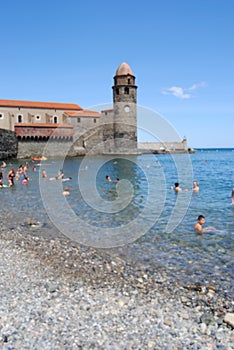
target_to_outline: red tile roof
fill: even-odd
[[[63,124],[47,123],[17,123],[16,122],[15,127],[25,127],[42,128],[68,128],[72,129],[73,127],[72,125],[68,124]]]
[[[92,117],[97,118],[101,117],[101,114],[98,112],[90,110],[86,110],[84,109],[76,112],[74,112],[68,111],[64,113],[70,117]]]
[[[10,107],[27,108],[31,108],[50,109],[71,110],[82,110],[82,109],[79,105],[75,104],[66,103],[42,102],[22,101],[16,100],[0,100],[0,107]]]

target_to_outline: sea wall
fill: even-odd
[[[183,153],[188,151],[187,142],[186,138],[185,139],[181,141],[169,142],[142,142],[138,143],[138,149],[143,153]]]
[[[15,157],[17,156],[18,146],[18,142],[15,133],[9,130],[1,129],[0,130],[0,159],[16,158]]]
[[[0,159],[15,158],[23,158],[40,157],[43,155],[47,157],[63,157],[68,156],[72,157],[77,156],[82,156],[90,152],[93,154],[101,154],[115,151],[115,144],[114,140],[108,137],[108,130],[106,130],[106,135],[107,140],[103,139],[103,134],[102,129],[100,126],[89,132],[85,133],[82,138],[78,138],[78,141],[64,139],[50,140],[48,148],[48,141],[42,140],[17,140],[15,133],[9,130],[0,129]],[[180,142],[168,142],[164,143],[160,142],[150,142],[138,143],[138,152],[143,153],[182,153],[190,151],[187,147],[187,140],[183,140]],[[129,149],[122,153],[131,153]],[[104,147],[103,140],[105,144]]]
[[[68,156],[72,157],[82,155],[82,150],[78,149],[75,149],[72,141],[67,141],[59,140],[61,141],[56,140],[48,142],[44,141],[19,141],[18,144],[18,151],[17,158],[22,158],[41,157],[42,155],[46,157],[64,157]]]

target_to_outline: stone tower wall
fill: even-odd
[[[16,136],[14,132],[9,130],[0,129],[0,159],[15,158],[17,157],[18,147],[18,142]]]
[[[114,78],[115,85],[113,87],[114,117],[114,133],[115,145],[116,149],[120,149],[124,152],[128,152],[129,149],[136,149],[137,147],[137,87],[135,84],[135,76],[128,74],[127,75],[119,76],[116,75]]]

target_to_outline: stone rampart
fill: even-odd
[[[9,130],[1,129],[0,130],[0,159],[16,158],[17,157],[18,147],[18,142],[15,133]]]

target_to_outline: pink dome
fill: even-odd
[[[125,75],[129,75],[127,74],[133,75],[132,69],[130,67],[127,63],[123,62],[118,68],[116,72],[116,76]]]

